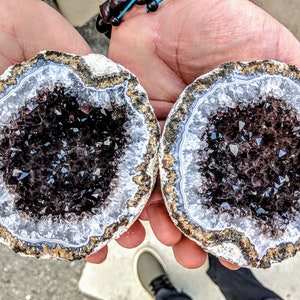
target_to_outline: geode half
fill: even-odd
[[[82,258],[98,250],[111,240],[120,237],[137,218],[151,194],[155,181],[158,166],[157,155],[159,135],[159,126],[145,92],[134,75],[124,68],[101,55],[92,54],[81,57],[74,55],[52,51],[40,53],[29,61],[10,67],[0,78],[0,240],[17,252],[44,258],[52,257],[70,260]]]
[[[254,61],[248,62],[226,63],[215,70],[200,77],[187,87],[178,100],[168,117],[161,142],[160,161],[160,169],[163,196],[171,218],[181,231],[209,252],[241,266],[250,267],[267,268],[274,262],[278,262],[294,255],[300,248],[300,85],[300,72],[296,67],[273,61]]]

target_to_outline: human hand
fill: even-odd
[[[80,55],[84,55],[90,53],[91,49],[75,29],[58,13],[48,5],[39,0],[1,0],[0,7],[0,42],[1,46],[0,55],[0,71],[2,72],[9,66],[30,59],[42,50],[54,50],[68,52]]]
[[[42,50],[54,50],[67,52],[81,55],[85,55],[91,53],[91,49],[79,34],[62,16],[49,6],[40,0],[1,0],[0,5],[0,43],[1,47],[0,52],[0,74],[9,66],[30,59]],[[137,221],[126,233],[117,240],[123,247],[134,247],[143,241],[145,234],[143,226]],[[107,252],[107,247],[103,247],[96,255],[92,255],[86,259],[91,262],[101,262],[106,258]]]
[[[266,13],[247,0],[233,0],[229,1],[217,0],[208,1],[200,0],[165,0],[160,6],[157,12],[146,15],[142,8],[136,7],[126,13],[120,26],[113,29],[109,51],[110,58],[126,67],[136,75],[148,93],[152,105],[158,118],[162,125],[171,107],[185,87],[197,77],[213,69],[226,61],[242,61],[264,59],[273,59],[300,66],[300,43],[286,28]],[[203,264],[206,258],[205,252],[193,242],[182,235],[171,221],[165,208],[159,186],[157,186],[140,218],[149,220],[153,231],[158,239],[164,244],[173,247],[175,257],[179,263],[188,268],[194,268]],[[226,266],[233,269],[237,267],[223,261]]]

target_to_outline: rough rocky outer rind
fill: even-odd
[[[55,223],[50,218],[37,222],[31,222],[29,218],[23,217],[13,208],[13,197],[1,178],[0,183],[0,241],[6,244],[16,252],[40,258],[54,258],[68,260],[81,259],[95,252],[103,247],[111,240],[117,238],[129,228],[138,217],[146,203],[151,193],[155,183],[158,167],[157,155],[160,131],[158,123],[148,99],[147,95],[135,76],[123,67],[101,55],[93,54],[81,56],[53,51],[44,51],[28,61],[9,67],[0,77],[0,113],[1,117],[0,136],[2,127],[12,114],[16,113],[19,106],[23,105],[25,101],[36,96],[36,90],[40,88],[51,88],[57,81],[83,94],[82,100],[100,107],[107,107],[111,105],[110,98],[126,107],[133,117],[129,120],[131,139],[118,167],[117,176],[112,182],[111,193],[108,197],[104,206],[90,217],[77,219],[75,223],[66,220]]]
[[[159,156],[161,187],[166,206],[170,216],[174,223],[185,235],[193,240],[210,253],[243,267],[267,268],[274,262],[279,262],[296,254],[300,247],[300,212],[296,212],[295,220],[282,235],[275,239],[263,233],[247,216],[239,223],[227,213],[217,217],[210,209],[203,208],[197,192],[199,179],[197,173],[197,152],[200,148],[199,131],[206,129],[209,114],[221,105],[230,107],[237,98],[251,101],[256,97],[266,98],[272,96],[290,103],[300,114],[300,72],[296,67],[275,61],[253,61],[251,62],[232,62],[226,63],[209,73],[199,77],[185,89],[175,104],[167,119],[161,140]]]

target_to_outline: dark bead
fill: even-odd
[[[119,26],[121,24],[121,20],[116,17],[112,17],[110,21],[110,24],[114,26]]]
[[[113,11],[117,11],[120,12],[129,4],[131,0],[109,0],[109,3],[110,7]]]
[[[112,31],[111,27],[106,33],[103,34],[109,39],[111,39],[111,29]]]
[[[108,1],[104,2],[104,3],[100,5],[99,10],[100,8],[100,14],[102,18],[104,23],[110,23],[110,20],[112,16],[112,11],[110,7],[109,1]]]
[[[153,12],[155,12],[158,8],[159,5],[158,5],[157,1],[152,1],[148,3],[147,2],[147,7],[148,11]]]
[[[143,5],[147,4],[148,1],[146,0],[136,0],[135,4],[139,5]]]
[[[105,33],[111,29],[111,25],[107,23],[104,23],[102,18],[99,14],[96,22],[96,29],[101,33]]]

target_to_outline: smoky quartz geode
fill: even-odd
[[[171,217],[180,230],[208,251],[216,255],[241,266],[267,268],[273,262],[278,262],[294,255],[300,248],[300,90],[300,71],[295,67],[273,61],[256,61],[241,63],[228,63],[211,72],[196,79],[182,94],[168,117],[161,142],[160,161],[160,170],[164,199]]]
[[[125,69],[100,55],[92,54],[83,57],[51,51],[40,53],[29,61],[9,68],[0,78],[0,239],[15,251],[39,257],[53,257],[71,260],[87,256],[105,245],[109,240],[119,237],[137,218],[150,195],[154,185],[157,171],[157,153],[159,134],[158,124],[145,92],[139,84],[135,76]]]

